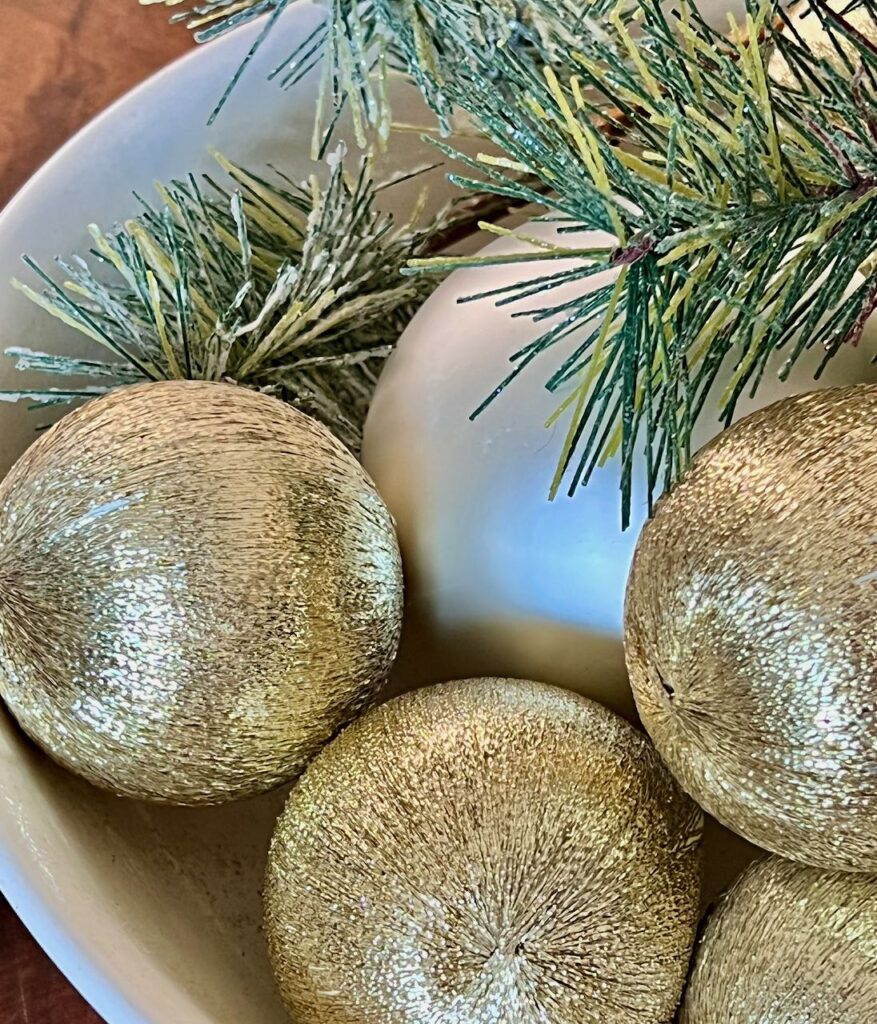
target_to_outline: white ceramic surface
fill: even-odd
[[[163,808],[116,799],[80,783],[33,750],[0,709],[0,888],[55,962],[110,1024],[279,1024],[286,1019],[275,993],[259,929],[259,889],[268,837],[282,793],[210,811]],[[18,260],[23,251],[45,264],[55,255],[87,251],[89,220],[106,226],[137,211],[132,188],[148,196],[153,181],[213,167],[209,146],[252,168],[272,161],[296,178],[306,175],[316,89],[312,78],[289,93],[265,81],[266,73],[316,25],[320,9],[296,4],[255,61],[214,127],[206,128],[206,117],[254,37],[256,28],[241,30],[182,59],[122,99],[77,136],[43,167],[0,215],[0,349],[13,345],[56,351],[83,351],[82,339],[49,318],[6,284],[14,274],[33,282]],[[0,404],[0,476],[34,438],[34,427],[48,418],[21,405]],[[392,141],[393,170],[434,163],[437,153],[413,134]],[[395,108],[402,121],[427,124],[417,92],[400,83]],[[404,213],[425,181],[421,178],[384,192],[386,204]],[[0,389],[21,387],[22,380],[5,357],[0,363]],[[439,171],[429,176],[435,202],[452,194]]]
[[[275,994],[259,928],[259,890],[269,832],[284,795],[280,793],[218,809],[169,809],[112,798],[67,774],[28,744],[0,709],[0,887],[43,947],[109,1024],[281,1024],[286,1019]],[[54,256],[88,249],[87,222],[105,225],[136,212],[132,188],[148,194],[152,180],[212,167],[206,149],[212,146],[250,167],[273,161],[295,176],[306,173],[315,94],[313,78],[288,94],[264,81],[265,73],[314,27],[319,10],[297,4],[284,15],[285,25],[263,49],[213,129],[206,129],[205,117],[255,35],[255,26],[193,53],[128,95],[67,144],[0,214],[0,348],[13,345],[56,351],[83,351],[82,341],[4,284],[12,275],[23,275],[18,256],[25,251],[44,264]],[[483,665],[484,653],[473,643],[436,651],[409,629],[405,654],[393,688],[479,670],[503,674],[502,664]],[[48,418],[19,406],[0,405],[0,476],[34,437],[34,427]],[[714,827],[709,835],[713,890],[725,883],[748,855],[748,848]],[[433,161],[436,152],[410,134],[391,142],[392,170]],[[424,123],[420,100],[409,87],[398,85],[396,111],[404,121]],[[424,180],[420,179],[384,193],[387,203],[406,211]],[[562,625],[544,642],[563,672],[562,652],[568,638]],[[9,360],[0,359],[0,389],[23,386]],[[434,203],[450,193],[433,172]],[[723,0],[708,0],[708,12],[717,20]]]

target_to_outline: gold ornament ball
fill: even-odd
[[[399,555],[391,517],[356,459],[319,424],[275,399],[234,385],[177,380],[116,390],[68,415],[32,445],[0,485],[0,693],[23,729],[60,763],[117,794],[183,804],[215,803],[267,790],[298,774],[322,743],[371,699],[392,665],[400,630],[402,587]]]
[[[408,694],[365,714],[322,751],[295,786],[272,839],[265,889],[265,926],[280,991],[295,1024],[656,1024],[670,1020],[681,994],[698,916],[701,812],[678,788],[645,737],[611,712],[579,696],[540,683],[482,679],[445,684]]]
[[[865,385],[821,391],[781,401],[739,422],[700,453],[680,485],[661,502],[639,540],[627,591],[625,642],[628,667],[642,721],[664,759],[683,786],[708,812],[755,844],[798,861],[831,869],[877,872],[877,402],[877,386]]]
[[[698,946],[679,1024],[871,1024],[877,1020],[877,878],[868,875],[821,871],[771,856],[751,867],[726,896],[708,922]]]

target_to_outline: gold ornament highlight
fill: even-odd
[[[877,544],[877,386],[863,385],[812,393],[779,402],[742,420],[702,451],[681,484],[663,500],[639,540],[627,593],[625,653],[640,715],[661,754],[683,786],[707,811],[754,843],[795,860],[832,869],[877,872]]]
[[[331,734],[370,700],[390,669],[400,632],[402,588],[399,555],[391,518],[375,489],[352,455],[323,427],[277,400],[230,384],[178,381],[135,386],[90,402],[60,421],[28,450],[0,485],[0,692],[23,729],[63,765],[122,795],[189,804],[218,802],[266,790],[296,775]]]
[[[751,867],[726,896],[708,922],[698,948],[679,1024],[863,1024],[877,1020],[877,878],[859,874],[824,872],[770,856]]]
[[[579,696],[540,683],[483,679],[445,684],[403,696],[364,715],[321,752],[293,789],[272,841],[265,890],[265,928],[282,996],[296,1024],[654,1024],[670,1019],[681,994],[698,914],[701,812],[678,788],[645,738],[613,713]]]

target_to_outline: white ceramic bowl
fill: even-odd
[[[54,961],[110,1024],[282,1024],[286,1019],[274,989],[260,930],[260,887],[268,838],[284,793],[213,809],[177,809],[112,798],[61,770],[26,741],[0,707],[0,889]],[[5,284],[14,275],[27,276],[18,259],[24,251],[45,265],[56,255],[87,251],[89,221],[107,226],[136,212],[132,189],[148,195],[152,181],[213,168],[209,146],[252,168],[273,162],[295,177],[306,175],[316,91],[313,77],[289,93],[265,83],[265,74],[314,28],[321,10],[296,2],[254,62],[213,129],[205,127],[206,116],[259,30],[253,25],[180,60],[119,101],[58,152],[0,214],[0,349],[13,345],[52,351],[84,351],[82,340]],[[0,405],[0,477],[34,438],[34,428],[49,417],[20,405]],[[709,893],[723,887],[750,856],[750,847],[715,826],[708,832]],[[410,635],[392,690],[445,675],[448,669],[432,653],[426,660]],[[391,141],[386,171],[406,169],[434,161],[437,153],[412,133]],[[393,109],[407,123],[430,123],[413,88],[396,82]],[[388,205],[404,215],[425,181],[421,178],[383,193]],[[28,381],[0,357],[0,390],[20,388]],[[434,205],[451,195],[440,170],[427,177]],[[483,665],[452,660],[454,673],[483,672]],[[705,0],[704,11],[718,21],[724,0]],[[45,387],[46,378],[34,374],[32,384]]]
[[[217,809],[187,810],[152,806],[113,798],[68,775],[30,746],[0,709],[0,889],[62,971],[111,1024],[279,1024],[286,1019],[275,993],[259,927],[259,890],[269,834],[282,793]],[[211,146],[250,168],[273,162],[296,178],[306,175],[316,91],[313,77],[289,93],[265,81],[266,73],[315,27],[320,9],[296,3],[264,47],[213,128],[206,128],[206,117],[255,36],[256,26],[237,32],[178,61],[119,101],[68,143],[37,173],[0,216],[0,348],[15,345],[55,351],[83,351],[83,339],[40,311],[6,284],[14,274],[33,281],[19,261],[24,251],[45,265],[57,254],[88,251],[87,223],[94,221],[106,226],[137,211],[132,189],[148,195],[154,180],[215,168],[207,150]],[[0,404],[0,477],[34,438],[34,428],[48,417],[19,405]],[[391,144],[395,170],[435,162],[437,152],[412,133]],[[396,112],[404,121],[427,124],[422,105],[413,87],[396,85]],[[407,212],[424,178],[384,192],[388,206]],[[24,380],[4,357],[0,363],[0,389],[20,388]],[[429,176],[435,204],[452,193],[439,171]]]

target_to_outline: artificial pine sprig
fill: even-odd
[[[449,133],[452,110],[444,84],[464,67],[489,75],[493,52],[506,46],[539,65],[559,62],[585,28],[587,10],[604,8],[609,0],[435,0],[329,0],[325,20],[306,38],[297,44],[270,76],[289,88],[316,67],[320,67],[320,89],[315,122],[313,156],[320,157],[344,108],[350,111],[356,143],[364,147],[372,134],[384,145],[389,137],[392,116],[387,77],[396,70],[411,76],[438,117],[441,131]],[[218,103],[214,118],[254,55],[271,32],[276,31],[281,14],[302,0],[197,0],[173,15],[172,20],[186,23],[199,42],[206,42],[266,14],[263,27]],[[143,4],[178,5],[182,0],[139,0]]]
[[[783,376],[805,350],[818,346],[827,360],[844,344],[855,344],[877,301],[877,45],[877,11],[872,0],[855,3],[857,22],[816,0],[809,15],[820,22],[830,45],[816,53],[786,22],[779,2],[749,0],[745,22],[725,36],[707,25],[689,0],[670,10],[658,0],[638,0],[635,37],[624,5],[581,35],[564,74],[534,65],[510,47],[496,50],[493,75],[459,74],[446,84],[447,99],[468,111],[505,157],[463,158],[474,173],[456,181],[517,200],[541,202],[570,233],[570,246],[545,246],[528,257],[537,265],[533,278],[490,294],[503,304],[537,297],[534,322],[558,315],[561,321],[512,356],[513,369],[489,401],[537,358],[549,390],[576,382],[555,416],[568,424],[554,489],[566,478],[572,493],[603,459],[621,452],[623,522],[630,517],[632,467],[642,445],[646,451],[649,498],[676,480],[689,463],[692,425],[709,403],[728,421],[742,392],[754,389],[778,353]],[[552,288],[614,269],[615,280],[576,300],[551,304]],[[506,260],[475,258],[414,260],[413,269],[439,271]],[[599,250],[574,245],[576,229],[611,231],[618,244]],[[545,370],[555,347],[595,318],[598,326]],[[550,191],[546,198],[520,182],[520,174],[535,175]],[[552,274],[550,260],[577,256],[575,268]],[[722,367],[731,375],[721,392],[716,383]]]
[[[406,260],[428,251],[431,238],[443,240],[472,213],[463,208],[447,210],[423,227],[394,224],[392,217],[379,211],[368,158],[351,177],[338,157],[330,159],[327,181],[313,177],[302,187],[278,173],[262,178],[218,157],[231,180],[228,188],[211,179],[178,181],[157,187],[160,205],[143,204],[143,212],[112,233],[90,228],[94,244],[91,263],[79,257],[57,261],[68,280],[63,286],[30,260],[26,261],[46,285],[41,293],[18,281],[16,285],[36,303],[112,353],[108,362],[12,349],[19,368],[93,380],[83,388],[6,393],[8,399],[27,397],[42,405],[81,399],[139,380],[186,378],[229,380],[272,393],[322,420],[355,451],[358,447],[362,423],[380,367],[399,334],[433,285],[400,275]]]

